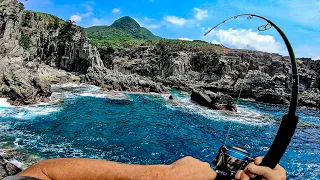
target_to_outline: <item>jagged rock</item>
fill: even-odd
[[[37,71],[39,75],[40,79],[44,79],[49,81],[52,84],[69,83],[69,82],[76,83],[80,83],[80,77],[77,76],[71,73],[67,72],[63,70],[59,70],[44,64],[40,64],[38,69]]]
[[[244,79],[238,80],[234,87],[235,91],[240,92],[242,88],[243,93],[244,92],[258,92],[266,89],[270,89],[274,87],[274,83],[269,75],[258,70],[250,70]]]
[[[230,95],[235,98],[239,97],[240,90],[242,98],[254,98],[259,101],[270,103],[286,104],[291,91],[291,66],[289,57],[285,57],[278,54],[272,54],[258,51],[238,50],[227,49],[223,52],[212,50],[194,50],[191,48],[174,48],[170,49],[170,46],[162,48],[155,44],[154,46],[142,47],[120,48],[109,51],[104,51],[108,61],[108,66],[112,69],[127,74],[137,73],[142,76],[150,77],[156,82],[160,82],[167,86],[182,89],[192,89],[197,87],[201,88],[210,89],[214,91],[220,91]],[[301,92],[308,91],[312,88],[320,88],[317,77],[320,75],[320,62],[314,62],[310,59],[298,59],[300,76],[300,86],[299,88]],[[281,88],[281,92],[277,91]],[[281,97],[283,92],[284,97]]]
[[[275,91],[262,91],[264,92],[260,92],[256,94],[255,95],[255,100],[259,101],[260,102],[268,103],[273,104],[277,104],[288,105],[290,102],[290,95],[288,94],[282,94]]]
[[[18,5],[19,1],[13,0],[4,0],[0,2],[0,96],[5,96],[9,98],[11,103],[15,105],[33,104],[42,101],[48,101],[51,94],[51,88],[49,83],[79,82],[80,78],[70,73],[63,71],[62,69],[79,73],[85,73],[90,66],[104,66],[100,58],[97,48],[91,45],[85,34],[80,27],[73,25],[69,22],[65,22],[54,16],[48,15],[41,19],[37,18],[40,14],[30,11],[25,11]]]
[[[316,88],[314,88],[300,94],[298,104],[300,105],[298,106],[302,106],[315,107],[320,108],[320,90]]]
[[[99,67],[95,66],[89,68],[88,71],[81,81],[85,83],[91,84],[103,87],[105,89],[111,90],[128,91],[137,91],[150,92],[163,93],[167,92],[166,88],[161,84],[160,83],[156,83],[149,79],[135,74],[131,75],[125,75],[119,72],[110,70],[104,67]]]
[[[281,55],[249,50],[235,50],[220,46],[214,46],[208,43],[199,47],[197,40],[190,46],[176,42],[172,43],[163,39],[156,44],[116,48],[97,48],[90,44],[86,34],[81,27],[74,25],[69,21],[65,22],[57,17],[47,14],[44,19],[35,18],[40,14],[29,11],[23,11],[19,8],[16,0],[1,0],[0,5],[0,96],[7,96],[19,104],[34,103],[38,100],[46,100],[50,94],[47,82],[54,83],[79,82],[80,77],[82,82],[98,85],[108,89],[153,92],[161,92],[165,91],[161,84],[166,86],[189,90],[197,87],[222,92],[236,98],[241,91],[241,97],[250,98],[269,103],[286,103],[291,90],[291,67],[289,58]],[[313,61],[307,58],[300,58],[298,62],[300,77],[300,89],[303,100],[299,100],[300,104],[315,106],[320,106],[319,101],[313,100],[312,96],[318,97],[320,93],[311,89],[320,89],[319,81],[320,73],[320,61]],[[6,84],[2,77],[12,81],[10,87]],[[2,69],[8,68],[9,75],[3,75]],[[23,73],[29,74],[24,77],[15,74]],[[99,51],[103,54],[101,59]],[[21,84],[20,88],[17,84]]]
[[[216,93],[210,91],[206,91],[204,92],[200,90],[192,90],[191,99],[192,100],[200,104],[201,105],[208,107],[215,110],[222,110],[237,111],[235,103],[234,104],[233,99],[231,96],[227,95],[224,94],[220,92]]]
[[[47,97],[51,96],[51,88],[49,82],[44,79],[41,80],[38,76],[29,69],[22,67],[21,62],[19,58],[11,58],[10,60],[7,58],[3,58],[0,67],[0,79],[3,81],[0,81],[0,94],[6,96],[10,98],[10,102],[15,105],[19,105],[32,104],[41,101],[48,101]]]
[[[0,179],[2,179],[8,176],[16,175],[18,173],[22,171],[22,170],[6,160],[1,156],[0,157]]]

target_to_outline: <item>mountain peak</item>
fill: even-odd
[[[139,24],[132,18],[128,16],[123,16],[125,17],[122,17],[114,22],[110,27],[114,27],[122,29],[139,29],[141,28]]]
[[[126,40],[130,39],[151,40],[160,39],[160,37],[156,36],[151,32],[147,29],[140,26],[137,21],[132,18],[128,16],[124,16],[114,22],[112,25],[108,26],[95,26],[87,28],[84,30],[89,33],[88,34],[89,38],[101,43],[101,42],[105,42],[121,40],[126,39]]]

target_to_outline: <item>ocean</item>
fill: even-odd
[[[225,144],[241,146],[247,149],[254,157],[266,154],[277,132],[282,116],[286,113],[288,108],[284,106],[263,104],[242,100],[238,101],[238,113],[215,111],[198,105],[190,100],[189,92],[181,92],[177,90],[169,90],[175,100],[169,100],[169,94],[155,94],[120,92],[105,92],[96,86],[67,84],[63,85],[53,85],[53,94],[51,98],[53,104],[42,104],[18,107],[11,106],[4,99],[0,99],[0,149],[9,148],[21,151],[38,158],[76,157],[95,158],[133,164],[169,164],[185,156],[192,156],[201,160],[211,163],[217,154],[219,147]],[[309,108],[298,108],[298,113],[300,120],[298,127],[291,143],[280,163],[287,171],[288,179],[320,179],[320,110]],[[18,161],[23,164],[28,160],[19,158]],[[31,158],[36,162],[37,158]]]

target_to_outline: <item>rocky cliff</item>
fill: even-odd
[[[206,90],[227,93],[236,99],[241,91],[241,98],[253,98],[261,102],[280,104],[288,104],[290,99],[291,85],[291,66],[289,58],[278,54],[274,54],[256,51],[242,50],[234,50],[223,47],[200,48],[180,46],[178,41],[173,45],[165,40],[162,40],[157,43],[127,48],[101,48],[100,51],[103,55],[102,60],[110,68],[123,73],[128,74],[136,73],[142,76],[148,77],[156,81],[171,87],[177,87],[183,89],[201,88]],[[319,75],[320,61],[313,61],[310,59],[303,58],[298,60],[300,75],[300,94],[299,105],[316,107],[320,107]]]
[[[119,72],[111,78],[121,79],[126,82],[112,81],[107,81],[98,84],[96,79],[89,78],[94,73],[98,73],[94,77],[98,76],[99,72],[93,71],[91,69],[105,69],[97,48],[90,43],[86,34],[81,27],[75,25],[70,21],[65,21],[52,15],[24,10],[23,4],[15,0],[4,0],[0,2],[0,96],[8,97],[11,103],[15,105],[32,104],[41,101],[48,101],[48,98],[51,94],[51,90],[50,83],[80,82],[80,77],[83,77],[82,82],[110,87],[110,84],[115,89],[119,89],[118,86],[130,86],[132,83],[137,85],[135,89],[145,91],[147,87],[158,92],[163,92],[167,90],[159,88],[160,84],[155,83],[150,80],[146,81],[147,85],[136,84],[140,75],[133,79]],[[87,70],[89,74],[86,77]],[[104,75],[114,74],[108,73]]]
[[[89,43],[86,32],[80,27],[73,25],[71,21],[64,21],[57,17],[48,14],[29,11],[25,11],[23,5],[14,0],[2,0],[0,6],[0,96],[9,97],[12,103],[17,105],[35,103],[39,101],[46,101],[51,94],[50,83],[81,82],[98,85],[107,89],[132,91],[159,92],[166,92],[166,87],[175,87],[183,89],[200,89],[226,93],[237,99],[241,91],[241,98],[253,98],[261,102],[281,104],[287,104],[290,99],[291,68],[289,58],[276,54],[255,51],[241,50],[234,50],[200,41],[188,42],[173,40],[155,40],[154,42],[138,41],[139,45],[118,47],[109,46],[97,48]],[[299,104],[308,106],[319,107],[320,101],[320,80],[319,76],[320,62],[304,58],[298,60],[300,75],[300,95]]]

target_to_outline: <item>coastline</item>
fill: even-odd
[[[211,118],[214,119],[219,116],[222,119],[218,119],[214,124],[227,123],[222,121],[232,121],[238,124],[239,123],[246,126],[249,125],[253,125],[259,127],[269,127],[270,124],[263,124],[265,121],[265,115],[259,111],[255,112],[254,108],[248,108],[241,106],[239,113],[232,113],[228,114],[223,111],[216,111],[212,112],[212,110],[202,107],[190,101],[188,96],[186,95],[182,98],[175,97],[177,101],[171,101],[169,100],[163,104],[171,109],[180,111],[192,114],[200,115],[210,120]],[[111,96],[96,96],[105,92],[110,94],[110,95],[114,94],[115,96],[119,95],[124,98],[127,98],[121,95],[130,94],[155,95],[160,96],[164,98],[170,94],[148,93],[142,92],[138,93],[134,92],[116,91],[103,91],[98,87],[85,84],[73,84],[61,84],[56,86],[71,87],[77,89],[74,91],[64,91],[65,93],[62,92],[61,94],[68,94],[77,93],[77,95],[72,97],[67,95],[66,98],[74,99],[81,96],[81,94],[86,97],[90,97],[107,98]],[[19,140],[16,140],[11,146],[7,144],[6,148],[0,148],[1,149],[5,149],[5,151],[9,152],[7,156],[8,160],[19,166],[28,167],[33,163],[44,159],[31,153],[26,150],[23,150],[23,147],[17,148],[21,150],[17,150],[15,147]],[[83,94],[77,90],[82,89],[76,87],[83,86],[88,88],[89,90],[93,90],[93,92],[90,96],[90,92],[87,94]],[[85,100],[81,97],[82,102],[88,102],[92,100],[91,98]],[[101,100],[97,100],[104,105],[107,101]],[[53,155],[47,157],[63,157],[60,153],[60,156]],[[211,112],[217,115],[210,118],[212,116]],[[255,102],[250,106],[255,107]],[[177,93],[181,93],[178,89]],[[142,99],[146,98],[138,96]],[[114,149],[110,149],[110,151],[114,151]],[[51,149],[51,152],[56,150]],[[97,153],[98,151],[94,151],[92,152]],[[169,90],[173,95],[174,93]],[[246,99],[239,99],[242,100],[248,100]],[[112,160],[118,160],[116,159],[109,159]],[[51,104],[50,106],[45,108],[50,108]],[[113,97],[116,99],[118,97]],[[247,110],[252,110],[251,112]],[[93,157],[89,155],[88,157]],[[102,156],[98,158],[103,158]],[[31,112],[27,112],[30,114]],[[40,152],[37,153],[41,154]],[[172,90],[175,91],[175,89]],[[252,119],[252,121],[249,120]]]

